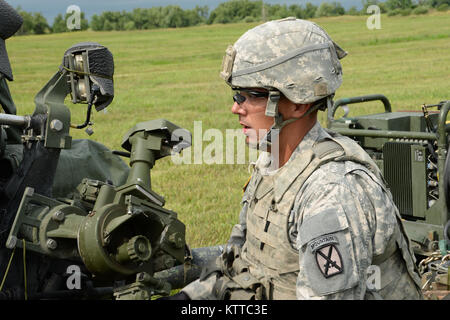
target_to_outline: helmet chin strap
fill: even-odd
[[[267,132],[256,145],[250,146],[262,150],[266,151],[272,148],[272,143],[276,141],[278,142],[278,137],[280,132],[282,128],[288,124],[301,118],[294,118],[288,119],[283,121],[282,115],[278,110],[278,105],[281,95],[279,91],[273,91],[269,91],[269,95],[266,108],[265,115],[269,116],[274,118],[274,123]]]
[[[283,118],[281,114],[278,110],[278,105],[281,95],[280,91],[274,90],[270,90],[265,113],[266,115],[274,118],[274,123],[269,129],[265,135],[256,143],[250,144],[249,147],[260,150],[267,151],[272,148],[272,144],[274,143],[278,144],[278,137],[280,132],[282,128],[291,123],[302,118],[306,117],[314,111],[319,109],[324,110],[326,107],[330,108],[332,104],[332,97],[335,95],[328,96],[325,104],[313,104],[302,116],[298,117],[291,118],[283,121]]]

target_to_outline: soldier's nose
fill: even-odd
[[[245,112],[241,106],[236,102],[234,102],[233,106],[232,104],[231,112],[234,114],[244,114]]]

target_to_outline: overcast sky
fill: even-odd
[[[21,6],[23,10],[30,12],[41,12],[46,18],[50,24],[53,22],[54,17],[60,13],[64,15],[69,5],[78,5],[86,15],[88,19],[94,14],[99,14],[105,11],[131,11],[135,8],[147,8],[157,6],[178,5],[184,9],[189,9],[193,8],[197,5],[203,6],[208,5],[211,11],[220,3],[225,2],[225,0],[136,0],[5,0],[13,7]],[[289,5],[293,4],[304,5],[308,2],[318,5],[323,2],[331,2],[335,1],[339,2],[347,9],[355,4],[359,9],[363,6],[361,0],[265,0],[264,3],[276,4],[276,3]]]

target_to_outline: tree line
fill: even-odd
[[[302,19],[309,19],[317,17],[347,15],[367,15],[367,8],[371,5],[378,5],[382,13],[386,13],[390,16],[395,15],[426,14],[429,10],[434,9],[441,11],[450,10],[450,0],[387,0],[383,2],[378,0],[362,0],[362,9],[358,10],[355,5],[347,10],[338,2],[325,2],[317,6],[309,2],[304,5],[268,4],[260,0],[230,0],[220,4],[214,9],[210,11],[208,6],[197,6],[193,9],[184,9],[175,5],[169,5],[164,7],[138,8],[130,12],[124,11],[106,11],[98,15],[93,15],[89,21],[85,18],[85,14],[81,11],[79,28],[72,31],[90,29],[94,31],[131,30],[138,30],[158,28],[176,28],[207,24],[267,21],[292,16]],[[67,25],[67,20],[72,14],[58,14],[51,25],[41,13],[26,12],[19,7],[16,9],[23,18],[24,22],[18,34],[40,34],[65,32],[69,31]]]

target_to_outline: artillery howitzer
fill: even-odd
[[[406,231],[413,245],[419,268],[423,275],[423,289],[441,297],[449,294],[450,286],[449,260],[450,240],[450,189],[449,136],[450,126],[446,121],[450,106],[450,101],[445,101],[432,105],[422,105],[422,111],[392,112],[390,101],[383,94],[338,99],[328,111],[327,128],[352,138],[364,148],[378,165],[393,195],[393,199],[401,214]],[[378,100],[383,103],[386,112],[359,116],[349,117],[347,105],[366,102]],[[333,118],[339,107],[345,109],[345,115],[338,119]]]
[[[151,189],[150,171],[157,160],[190,146],[190,133],[163,119],[139,123],[124,136],[122,146],[127,152],[112,152],[103,147],[100,152],[109,154],[96,168],[122,162],[118,155],[129,157],[131,169],[121,166],[123,172],[113,174],[114,178],[96,171],[87,176],[80,165],[78,185],[69,186],[73,192],[62,196],[54,182],[55,177],[72,174],[57,166],[60,158],[74,156],[63,153],[71,149],[72,141],[68,131],[70,127],[79,129],[91,126],[90,117],[92,106],[101,111],[111,103],[113,96],[113,58],[108,49],[96,43],[81,43],[67,50],[59,70],[35,97],[36,110],[32,116],[19,116],[12,114],[0,114],[2,144],[0,151],[1,172],[0,199],[1,218],[0,250],[1,284],[0,298],[7,299],[92,298],[149,299],[154,295],[169,295],[172,285],[180,287],[199,273],[200,267],[191,269],[187,274],[173,266],[182,266],[187,257],[205,258],[204,253],[218,255],[220,248],[209,248],[204,251],[190,252],[185,242],[185,225],[177,219],[177,213],[163,208],[165,200]],[[72,125],[69,109],[64,105],[64,99],[69,93],[74,104],[87,103],[86,122],[81,125]],[[76,150],[85,154],[90,150]],[[21,138],[22,144],[18,144],[17,137]],[[14,252],[23,251],[22,256]]]

